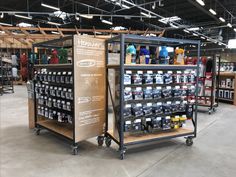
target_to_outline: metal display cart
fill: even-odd
[[[165,131],[161,131],[154,133],[145,133],[137,135],[133,135],[127,134],[124,130],[124,106],[125,102],[124,97],[124,77],[125,71],[130,70],[134,71],[141,70],[145,71],[149,70],[156,71],[162,70],[163,71],[170,70],[174,71],[181,70],[181,71],[188,70],[196,70],[196,90],[198,90],[199,62],[197,62],[197,65],[170,65],[148,64],[124,64],[125,54],[125,46],[128,44],[155,46],[159,46],[161,45],[177,47],[191,44],[197,45],[198,49],[198,59],[200,55],[200,41],[186,40],[166,38],[152,37],[147,37],[135,35],[126,35],[122,34],[107,40],[106,46],[107,50],[106,59],[107,76],[110,75],[107,73],[111,70],[118,73],[118,79],[114,79],[118,82],[117,86],[119,98],[120,99],[116,100],[112,90],[112,80],[107,78],[107,99],[106,104],[108,109],[109,99],[111,99],[111,104],[113,109],[114,123],[113,129],[109,129],[110,120],[112,115],[107,112],[106,117],[106,124],[104,136],[98,136],[98,144],[102,145],[104,140],[107,147],[111,145],[112,140],[118,144],[119,148],[120,155],[120,159],[124,159],[124,155],[126,151],[127,146],[131,145],[138,144],[166,139],[181,137],[186,137],[186,144],[190,147],[193,143],[192,139],[196,137],[197,133],[197,95],[197,91],[195,91],[195,100],[194,106],[193,117],[190,122],[192,128],[180,128],[175,130]],[[119,64],[111,64],[110,61],[109,47],[111,44],[120,45],[117,53],[119,56]],[[116,134],[114,129],[118,129]],[[118,104],[118,110],[116,108]]]
[[[1,58],[0,59],[0,67],[1,65],[0,72],[0,95],[2,95],[4,93],[9,93],[9,91],[13,93],[14,93],[13,79],[12,70],[12,64],[10,59],[7,59],[3,57]]]
[[[212,70],[209,77],[211,81],[211,85],[209,86],[203,85],[205,91],[206,88],[210,89],[210,94],[209,96],[203,95],[204,96],[199,96],[198,101],[200,98],[209,99],[210,101],[210,103],[198,103],[199,108],[200,107],[204,107],[208,108],[208,114],[211,114],[216,111],[216,109],[219,105],[219,77],[216,76],[219,75],[220,71],[219,70],[219,65],[216,65],[216,61],[219,60],[220,62],[220,57],[215,55],[211,57],[213,61]],[[205,72],[204,76],[199,78],[200,79],[206,79],[208,77]]]
[[[72,154],[76,155],[78,152],[78,143],[83,140],[100,135],[103,131],[103,125],[105,120],[104,116],[105,112],[104,107],[105,102],[100,98],[95,101],[99,104],[94,105],[90,102],[86,100],[91,97],[98,94],[105,95],[105,82],[103,77],[105,72],[105,65],[100,64],[99,68],[93,65],[89,65],[86,59],[90,57],[90,61],[99,62],[106,59],[104,57],[105,55],[104,40],[75,35],[40,43],[38,43],[33,45],[33,51],[38,51],[35,49],[72,49],[72,58],[71,63],[55,64],[36,64],[33,66],[34,84],[34,111],[35,131],[36,135],[39,135],[41,130],[44,129],[56,134],[71,142]],[[101,87],[93,88],[93,92],[89,90],[85,84],[81,87],[81,83],[86,79],[86,84],[90,85],[92,74],[97,74],[92,79],[96,79],[103,88]],[[97,53],[96,58],[90,55]],[[85,43],[90,45],[82,45]],[[38,60],[34,58],[34,62]],[[96,48],[92,46],[99,46]]]

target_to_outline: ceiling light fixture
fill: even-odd
[[[193,32],[193,36],[198,36],[198,34],[194,33]]]
[[[172,23],[170,23],[170,26],[174,28],[178,28],[176,29],[180,28]]]
[[[60,11],[60,8],[53,6],[43,3],[41,3],[41,6],[49,8],[55,10]]]
[[[193,28],[189,28],[186,30],[191,31],[197,31],[201,29],[198,27],[191,27]]]
[[[206,38],[202,36],[201,35],[201,39],[204,39],[205,41]]]
[[[234,28],[235,33],[236,32],[236,28]]]
[[[14,26],[11,24],[0,22],[0,25],[9,26]]]
[[[32,20],[32,16],[27,16],[19,15],[15,14],[15,17],[19,17],[20,18]]]
[[[59,35],[60,33],[59,32],[51,31],[52,34],[55,34]]]
[[[205,6],[205,4],[203,0],[196,0],[196,2],[198,2],[201,6]]]
[[[210,8],[209,11],[214,15],[216,15],[217,14],[215,10],[214,12],[214,10]]]
[[[4,13],[1,13],[0,18],[4,18]]]
[[[142,12],[140,14],[149,18],[151,18],[150,12],[149,14]]]
[[[227,26],[231,28],[232,28],[232,24],[228,23]]]
[[[103,19],[100,21],[106,24],[113,25],[112,21],[108,21],[108,20]]]
[[[181,18],[177,16],[171,16],[173,17],[168,17],[157,20],[162,23],[167,24],[168,22],[172,22],[181,20]]]
[[[225,19],[221,17],[219,17],[219,19],[220,21],[225,22]]]
[[[91,19],[93,18],[93,15],[87,14],[78,14],[79,16],[84,18]]]
[[[228,48],[233,49],[231,48],[236,48],[236,39],[230,39],[228,42]]]
[[[186,29],[182,30],[187,33],[191,33],[187,30]]]
[[[62,24],[58,23],[49,21],[46,23],[53,25],[55,25],[60,26]]]

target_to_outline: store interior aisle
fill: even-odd
[[[169,177],[167,176],[184,177],[194,176],[223,177],[234,176],[236,172],[235,166],[236,162],[236,143],[234,139],[236,136],[236,130],[234,127],[236,124],[236,110],[235,106],[220,104],[220,110],[210,116],[208,113],[199,113],[198,126],[198,137],[194,141],[193,147],[187,147],[183,138],[176,139],[172,140],[132,147],[128,150],[123,161],[118,159],[117,147],[113,142],[112,148],[100,147],[97,146],[96,138],[85,141],[79,144],[79,155],[75,156],[70,154],[70,144],[58,137],[44,130],[39,137],[34,135],[33,131],[28,129],[27,91],[25,86],[15,86],[15,94],[6,94],[0,97],[0,124],[1,128],[0,137],[0,155],[1,159],[0,168],[0,176],[10,177],[14,176],[25,177],[66,177],[89,176],[100,176],[104,177],[117,176],[129,177],[138,176],[154,176]]]

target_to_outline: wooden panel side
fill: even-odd
[[[34,100],[29,98],[28,101],[28,113],[29,127],[31,129],[35,128],[35,123],[34,116],[35,116],[34,113],[35,115],[34,108]]]
[[[106,90],[105,83],[105,40],[101,39],[96,39],[91,37],[87,37],[75,35],[74,38],[74,82],[75,106],[75,141],[77,142],[93,137],[103,134],[105,123],[105,88]]]

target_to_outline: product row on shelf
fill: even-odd
[[[48,107],[43,106],[39,105],[38,104],[37,111],[37,115],[40,116],[41,116],[47,119],[54,120],[58,122],[64,123],[68,123],[72,124],[72,115],[64,112],[61,110],[57,111],[53,109],[51,109]]]
[[[68,71],[62,71],[64,72],[58,71],[52,71],[54,72],[50,71],[48,73],[46,69],[42,69],[41,71],[35,71],[35,79],[39,81],[49,82],[61,84],[71,84],[73,83],[73,79],[72,72],[70,71],[66,72]]]
[[[216,66],[217,70],[219,67],[221,73],[222,72],[234,72],[236,69],[236,62],[220,62],[220,67],[218,62],[217,64],[217,68]]]
[[[124,92],[124,101],[137,100],[148,100],[153,99],[170,98],[183,97],[190,96],[188,97],[194,96],[195,92],[195,88],[196,89],[194,85],[185,86],[187,85],[183,86],[177,86],[173,87],[169,86],[163,87],[149,87],[151,86],[145,87],[136,87],[132,89],[131,87],[125,87]]]
[[[220,83],[220,88],[233,89],[234,89],[234,82],[235,82],[234,78],[221,78]]]
[[[180,83],[184,83],[182,84],[189,83],[194,83],[196,79],[196,74],[194,70],[187,70],[183,72],[181,71],[176,71],[175,73],[172,71],[168,71],[164,73],[163,71],[158,71],[155,73],[152,72],[154,71],[146,71],[144,74],[144,71],[138,71],[136,72],[127,70],[124,75],[124,85],[129,85],[131,84],[135,85],[150,84],[163,84]]]
[[[125,121],[124,126],[124,132],[141,132],[152,133],[156,131],[168,130],[173,129],[177,129],[185,126],[187,118],[186,115],[177,115],[172,117],[170,116],[160,116],[152,117],[140,118],[133,120],[129,120]]]
[[[123,111],[124,116],[123,114],[124,119],[129,119],[136,118],[142,116],[158,115],[162,114],[167,115],[175,114],[180,112],[184,112],[186,113],[188,118],[192,118],[194,100],[187,101],[185,100],[176,100],[176,101],[156,102],[151,102],[143,104],[142,103],[130,104],[125,104]]]
[[[219,89],[219,98],[228,99],[233,101],[234,97],[234,90],[225,90]]]

